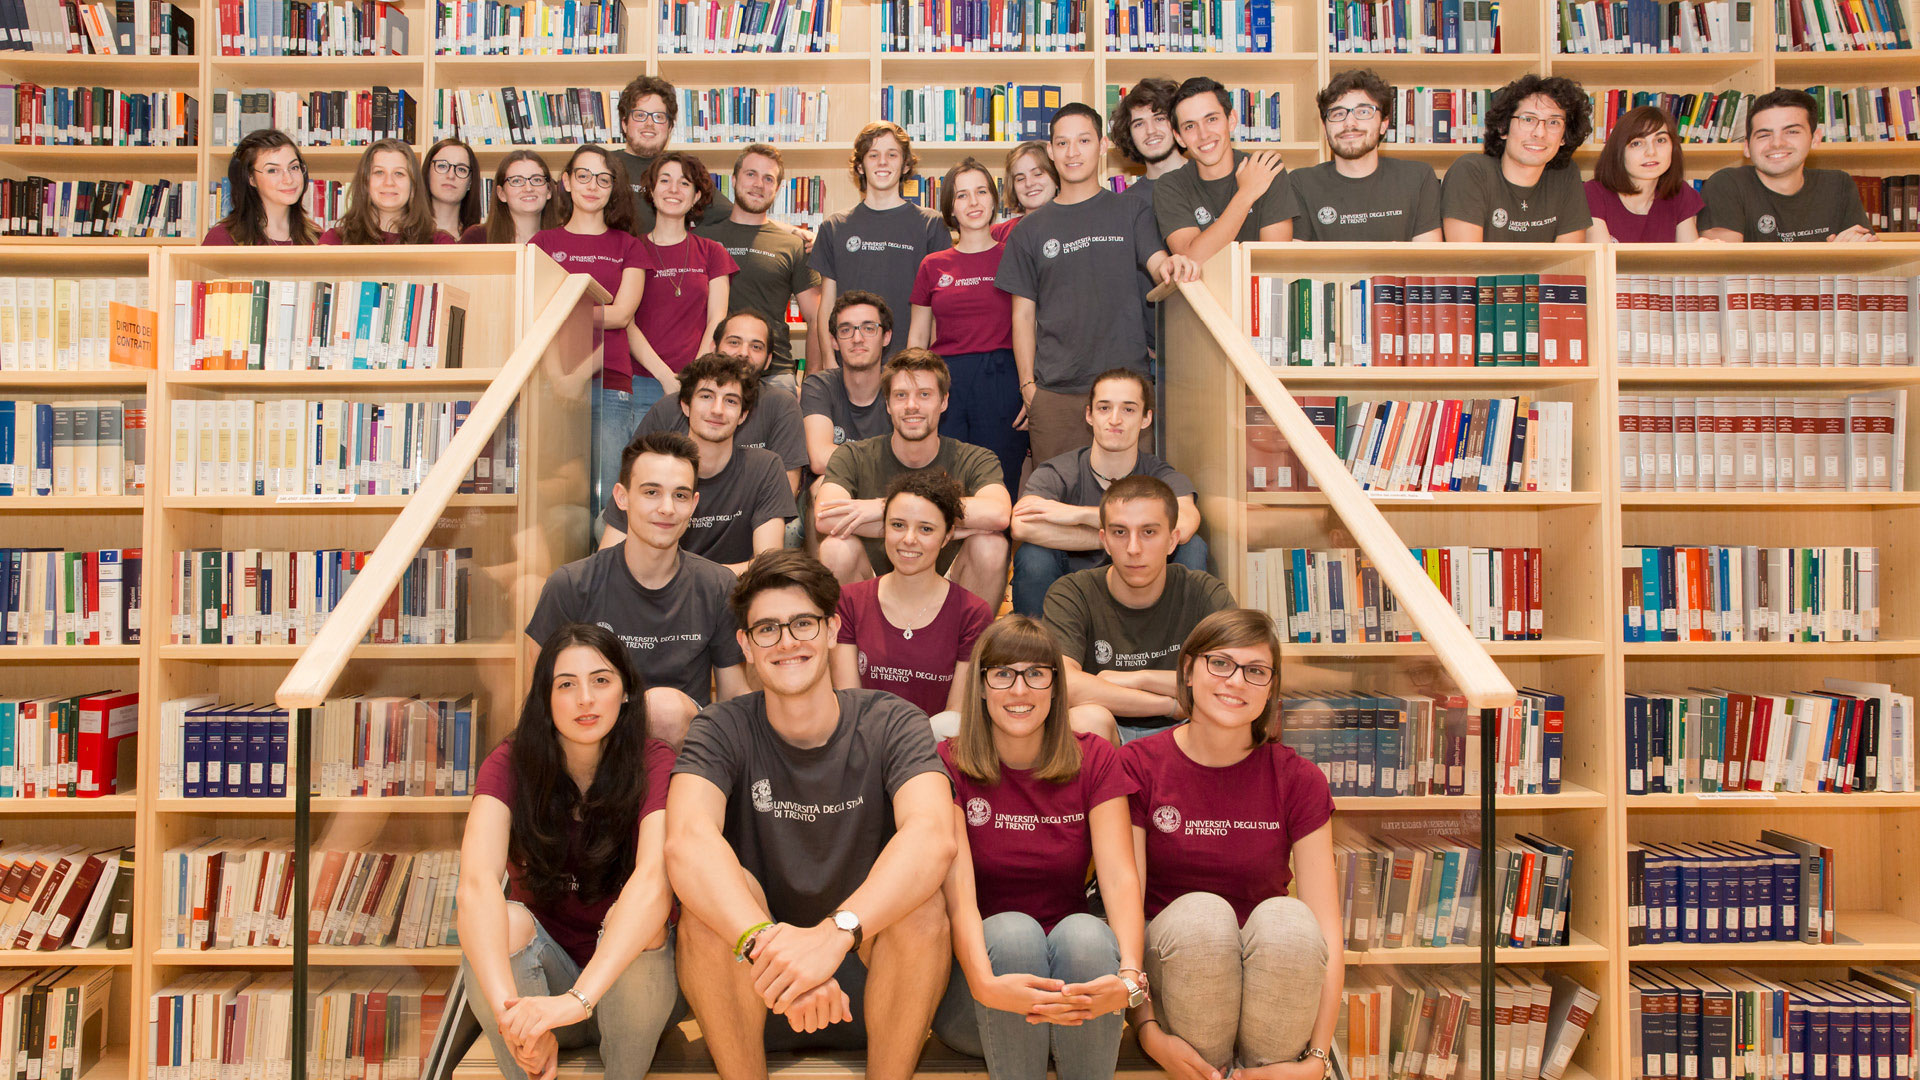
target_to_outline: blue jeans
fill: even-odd
[[[642,952],[618,977],[596,1005],[593,1016],[584,1021],[553,1031],[559,1046],[566,1050],[597,1043],[607,1077],[642,1077],[647,1073],[665,1028],[679,1009],[679,993],[675,969],[672,933],[662,947]],[[565,993],[578,980],[581,968],[536,920],[533,940],[509,957],[517,997],[551,996]],[[461,966],[471,1010],[493,1047],[496,1064],[505,1080],[529,1080],[513,1058],[500,1034],[498,1022],[470,967],[464,959]]]
[[[590,494],[590,513],[595,522],[611,499],[612,486],[623,479],[618,472],[623,452],[647,412],[662,395],[661,383],[651,377],[634,375],[631,391],[608,390],[596,379],[592,413],[593,440],[592,487]]]
[[[1122,1013],[1111,1013],[1075,1026],[1028,1024],[1021,1015],[992,1009],[974,1000],[958,963],[933,1022],[933,1033],[955,1051],[984,1059],[993,1080],[1046,1080],[1050,1055],[1060,1080],[1112,1080],[1122,1029]],[[1068,916],[1047,933],[1034,918],[1019,912],[1005,912],[985,919],[983,929],[994,974],[1025,973],[1058,979],[1071,985],[1116,973],[1120,962],[1117,939],[1105,922],[1085,912]]]
[[[1012,578],[1012,604],[1014,612],[1038,618],[1042,615],[1046,593],[1055,581],[1069,572],[1072,556],[1079,555],[1087,566],[1107,565],[1108,560],[1103,552],[1076,553],[1047,548],[1024,542],[1014,552]],[[1204,539],[1197,534],[1177,547],[1169,561],[1194,570],[1206,571],[1209,550]]]
[[[1017,492],[1023,465],[1029,449],[1029,433],[1012,427],[1023,406],[1012,350],[998,350],[985,353],[961,354],[944,358],[952,376],[947,408],[940,422],[940,434],[991,450],[1000,461],[1009,493]]]

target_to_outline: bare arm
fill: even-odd
[[[727,314],[730,297],[730,278],[725,276],[709,281],[706,314],[707,320],[701,340],[703,346],[713,340],[714,333]]]
[[[1444,218],[1443,223],[1443,232],[1445,241],[1451,243],[1479,243],[1484,241],[1484,226],[1453,218]]]
[[[1109,670],[1097,674],[1100,680],[1117,686],[1160,696],[1172,700],[1177,691],[1177,679],[1174,672],[1155,670],[1119,671]]]
[[[1237,188],[1227,207],[1203,230],[1195,225],[1176,230],[1165,238],[1167,250],[1174,254],[1183,255],[1197,263],[1202,263],[1234,242],[1248,216],[1281,174],[1283,166],[1278,155],[1271,152],[1259,152],[1248,155],[1235,169]],[[1261,239],[1289,240],[1293,237],[1291,219],[1285,222],[1261,227]],[[1286,233],[1269,237],[1266,230],[1283,227]]]
[[[876,539],[881,536],[884,512],[884,500],[879,498],[867,499],[854,499],[849,491],[837,483],[825,482],[820,487],[815,505],[815,526],[821,535],[854,536]]]
[[[1442,229],[1432,229],[1417,235],[1411,238],[1412,242],[1441,242],[1445,239]]]
[[[919,305],[913,305],[908,340],[909,347],[924,348],[930,347],[933,336],[933,314],[930,307]]]
[[[1176,543],[1184,543],[1192,539],[1197,533],[1201,520],[1195,496],[1189,495],[1178,497],[1178,513],[1175,527]]]
[[[747,928],[769,919],[766,911],[756,899],[747,885],[747,874],[722,832],[727,804],[727,794],[705,777],[685,773],[673,776],[668,797],[665,854],[667,876],[672,889],[688,913],[726,940],[733,940]]]
[[[720,701],[730,700],[748,692],[749,688],[745,663],[715,669],[716,691],[715,700]]]
[[[664,946],[673,896],[666,879],[664,850],[666,830],[665,812],[657,811],[646,816],[640,825],[635,867],[605,919],[604,928],[592,957],[573,986],[590,1000],[599,1002],[626,969],[643,951]]]
[[[962,498],[963,516],[957,527],[970,533],[987,533],[1005,530],[1008,526],[1011,515],[1011,501],[1004,484],[991,484],[981,488],[976,494]]]
[[[945,710],[959,712],[964,702],[965,690],[971,667],[969,660],[961,660],[956,666],[945,706]]]
[[[1081,507],[1033,495],[1025,495],[1014,505],[1010,529],[1014,540],[1062,551],[1089,551],[1099,548],[1098,507]]]
[[[1290,218],[1284,221],[1272,223],[1262,226],[1259,232],[1259,239],[1263,242],[1276,242],[1291,241],[1294,237],[1293,220]]]
[[[858,671],[858,646],[852,643],[836,643],[830,649],[830,669],[832,685],[836,690],[857,689],[861,687]]]
[[[1099,704],[1118,717],[1156,717],[1177,715],[1178,704],[1169,696],[1128,688],[1084,671],[1076,660],[1067,657],[1065,664],[1068,670],[1067,690],[1070,704]]]
[[[1592,242],[1604,244],[1614,241],[1604,220],[1596,217],[1587,229],[1587,239]],[[1690,218],[1687,223],[1690,225],[1695,219]]]
[[[1725,243],[1744,243],[1744,237],[1742,233],[1729,229],[1718,227],[1712,227],[1701,233],[1700,238],[1706,240]]]
[[[1012,344],[1023,403],[1022,415],[1016,420],[1016,428],[1024,428],[1026,410],[1030,408],[1033,395],[1037,334],[1037,308],[1034,300],[1017,295],[1011,297],[1011,324]]]
[[[1697,215],[1685,219],[1677,224],[1675,241],[1685,243],[1697,242],[1702,238],[1698,228]],[[1605,228],[1604,222],[1596,220],[1593,228],[1601,231],[1604,236]]]
[[[479,985],[474,989],[484,996],[497,1017],[516,994],[509,957],[507,902],[499,884],[506,868],[511,824],[511,809],[490,795],[477,795],[472,799],[463,835],[457,897],[456,925],[465,957]]]
[[[779,517],[774,517],[762,522],[754,528],[752,536],[752,550],[754,555],[781,548],[784,543],[786,528],[786,519]],[[743,573],[748,563],[743,562],[726,565],[738,576]]]
[[[678,394],[678,377],[667,363],[657,352],[635,323],[626,327],[631,355],[640,371],[635,374],[643,373],[660,381],[665,395]]]
[[[611,303],[598,307],[601,329],[617,329],[629,326],[643,294],[644,271],[636,266],[623,269],[619,288]]]
[[[1586,242],[1588,229],[1579,229],[1557,235],[1555,239],[1555,243],[1577,244]]]
[[[803,416],[803,428],[811,469],[815,474],[824,475],[829,461],[837,447],[833,440],[833,423],[829,416],[822,414],[808,414]]]
[[[834,370],[837,366],[837,361],[831,345],[832,329],[821,324],[829,317],[838,294],[835,280],[822,276],[819,288],[816,312],[817,318],[808,322],[807,349],[807,368],[808,372]]]

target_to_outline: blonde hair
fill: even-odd
[[[1049,696],[1049,710],[1042,724],[1042,750],[1031,772],[1037,779],[1060,783],[1077,777],[1081,762],[1078,744],[1069,725],[1065,667],[1057,642],[1043,625],[1029,616],[1014,614],[998,619],[980,635],[973,650],[958,734],[951,741],[953,763],[970,778],[984,784],[999,783],[1001,766],[992,736],[992,723],[984,702],[984,670],[1020,662],[1052,667],[1054,676]]]

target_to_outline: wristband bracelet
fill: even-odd
[[[774,925],[772,921],[764,921],[748,928],[740,935],[733,950],[736,961],[741,962],[747,962],[748,958],[747,953],[749,947],[758,934]]]

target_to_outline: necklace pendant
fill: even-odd
[[[911,629],[907,629],[903,631],[903,640],[911,640],[913,637],[914,631]]]

